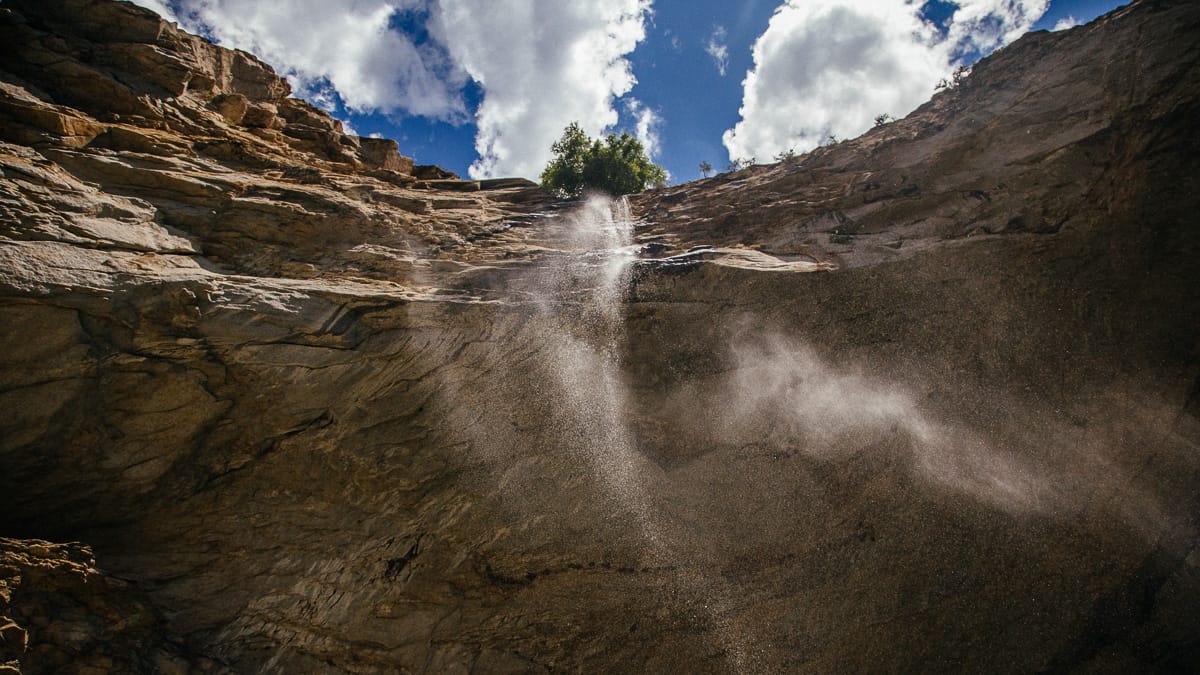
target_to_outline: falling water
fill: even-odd
[[[560,219],[563,255],[547,269],[539,287],[541,311],[551,320],[552,332],[547,359],[562,396],[562,414],[568,418],[569,452],[580,454],[607,495],[618,503],[649,541],[659,539],[641,478],[655,467],[636,451],[636,443],[622,414],[627,403],[627,388],[622,381],[619,351],[625,330],[621,305],[636,247],[632,244],[633,226],[627,201],[592,196],[576,211]]]
[[[772,461],[764,471],[738,462],[693,465],[674,472],[651,460],[632,426],[634,395],[622,359],[627,347],[626,298],[638,249],[628,203],[594,196],[571,211],[547,221],[541,267],[516,290],[535,305],[536,377],[522,372],[522,386],[537,386],[540,403],[549,422],[536,438],[545,442],[556,470],[548,471],[535,464],[506,463],[504,485],[522,483],[532,489],[512,491],[526,508],[531,496],[554,500],[554,488],[532,485],[546,476],[582,475],[589,506],[601,512],[609,535],[637,547],[640,565],[671,571],[668,584],[654,603],[706,626],[734,672],[758,672],[774,668],[770,631],[778,629],[768,611],[758,611],[738,577],[739,556],[759,554],[748,538],[761,531],[760,523],[787,516],[809,477],[808,464]],[[687,429],[673,442],[707,448],[764,447],[829,463],[856,451],[901,457],[911,472],[937,485],[1014,514],[1065,510],[1056,490],[1035,465],[932,413],[902,384],[837,368],[792,336],[775,335],[756,324],[754,334],[728,337],[727,369],[692,389],[689,383],[666,393],[668,416]],[[827,507],[819,489],[812,501],[796,501],[793,507],[816,518]],[[479,446],[499,443],[489,431],[473,440]],[[750,488],[772,497],[740,498]],[[464,427],[496,430],[467,419]],[[578,494],[560,502],[578,503]]]
[[[540,310],[549,318],[553,333],[547,358],[561,397],[560,421],[568,437],[562,448],[588,467],[601,492],[632,527],[643,544],[643,564],[676,568],[671,597],[662,600],[710,623],[734,671],[743,672],[750,668],[744,639],[727,622],[732,596],[725,582],[701,573],[707,553],[698,542],[705,539],[672,522],[652,498],[667,480],[661,468],[641,453],[627,413],[630,389],[621,369],[621,350],[625,337],[624,300],[638,246],[633,243],[634,224],[627,201],[592,196],[576,211],[559,219],[562,256],[547,269],[538,290]]]

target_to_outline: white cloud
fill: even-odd
[[[178,21],[173,11],[164,0],[133,0],[134,4],[150,9],[156,12],[162,17],[170,21]]]
[[[726,43],[726,39],[727,35],[726,30],[723,26],[717,25],[714,29],[706,45],[705,50],[713,59],[721,76],[726,76],[729,60],[728,49]]]
[[[679,36],[675,34],[669,29],[664,29],[663,34],[665,38],[667,38],[670,49],[676,53],[682,53],[682,42]]]
[[[315,106],[331,114],[335,113],[337,108],[337,92],[333,86],[327,81],[316,82],[307,87],[306,100]]]
[[[662,119],[655,111],[647,107],[639,100],[631,97],[626,101],[626,108],[635,121],[635,130],[634,135],[643,146],[648,156],[652,159],[656,159],[661,149],[660,140],[660,131],[662,124]]]
[[[432,28],[453,59],[483,87],[484,97],[477,113],[476,149],[481,158],[470,167],[472,177],[507,175],[537,177],[551,155],[550,147],[569,122],[577,120],[584,131],[595,137],[618,122],[614,101],[631,90],[636,81],[626,57],[644,37],[650,0],[494,0],[484,3],[467,0],[442,0]]]
[[[1045,11],[1047,0],[961,0],[944,33],[921,19],[922,1],[908,0],[788,0],[776,12],[753,48],[755,67],[745,76],[741,120],[722,137],[731,157],[768,158],[788,149],[809,151],[830,135],[849,139],[870,128],[877,114],[903,116],[928,98],[938,80],[950,73],[955,60],[969,53],[985,53],[1022,35]]]
[[[395,112],[457,122],[468,119],[462,89],[468,74],[482,86],[483,99],[478,111],[476,148],[481,158],[469,169],[472,176],[509,175],[537,176],[551,154],[549,148],[570,121],[578,121],[587,134],[598,135],[618,123],[615,101],[631,90],[636,81],[626,57],[645,36],[645,25],[651,17],[651,0],[385,0],[177,0],[175,17],[186,30],[210,35],[222,45],[250,51],[274,66],[291,80],[297,94],[330,111],[336,107],[335,92],[351,112]],[[432,39],[420,44],[392,26],[397,19],[424,21]],[[638,126],[647,139],[653,138],[652,111],[644,110]],[[164,0],[137,0],[159,12],[171,12]]]
[[[1018,38],[1030,29],[1035,22],[1044,14],[1049,4],[1049,0],[956,0],[957,9],[952,16],[947,42],[953,46],[955,57],[973,52],[985,54]]]
[[[877,114],[904,114],[925,99],[946,71],[946,54],[936,47],[937,32],[919,19],[917,7],[898,0],[830,0],[822,3],[792,0],[777,10],[752,50],[756,67],[746,75],[740,122],[723,136],[731,157],[756,157],[763,160],[787,149],[809,150],[831,135],[846,138],[868,128]]]
[[[357,129],[353,126],[351,122],[345,119],[337,118],[342,124],[343,132],[348,135],[355,136],[361,136]]]
[[[1070,29],[1080,24],[1080,21],[1073,16],[1069,15],[1068,16],[1058,20],[1052,29],[1055,32]]]
[[[327,87],[334,89],[349,109],[356,111],[397,111],[439,119],[462,120],[467,115],[460,91],[465,78],[436,45],[416,45],[409,37],[390,27],[392,20],[408,12],[423,13],[429,9],[425,0],[183,0],[179,1],[177,16],[184,29],[210,34],[222,45],[250,51],[274,66],[290,79],[300,96],[319,98],[331,94]],[[138,0],[156,10],[165,3],[160,0]]]

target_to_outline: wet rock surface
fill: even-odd
[[[968,79],[901,121],[792,160],[633,197],[631,220],[602,202],[563,206],[521,179],[469,181],[404,158],[395,144],[345,135],[337,120],[288,95],[287,84],[253,56],[217,48],[125,2],[5,0],[0,12],[0,452],[0,535],[0,572],[5,660],[23,672],[441,672],[449,671],[836,672],[1182,671],[1200,662],[1197,515],[1200,511],[1200,245],[1197,135],[1200,15],[1194,3],[1141,1],[1070,32],[1032,34],[980,63]]]

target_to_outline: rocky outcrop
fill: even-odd
[[[1200,84],[1192,48],[1183,48],[1193,27],[1187,20],[1156,32],[1148,26],[1184,12],[1167,4],[1144,3],[1116,12],[1078,30],[1033,33],[977,64],[961,83],[943,90],[905,119],[876,127],[862,136],[769,166],[759,166],[644,195],[635,200],[656,238],[683,249],[698,243],[752,245],[764,252],[855,267],[902,260],[927,249],[970,238],[1069,232],[1108,222],[1116,210],[1133,208],[1140,202],[1161,206],[1155,192],[1178,180],[1192,181],[1192,166],[1170,166],[1175,177],[1128,175],[1128,167],[1151,168],[1155,159],[1141,154],[1170,152],[1173,145],[1193,142],[1184,120],[1196,112],[1193,93]],[[1143,138],[1138,128],[1153,125],[1174,138]]]
[[[811,672],[1180,671],[1197,662],[1200,358],[1196,132],[1199,13],[1194,3],[1139,1],[1083,28],[1028,36],[977,65],[971,77],[903,120],[780,165],[754,168],[633,198],[635,243],[602,203],[561,206],[524,180],[467,181],[404,159],[394,143],[346,136],[337,121],[287,94],[286,83],[250,55],[219,49],[125,2],[6,0],[0,14],[0,398],[0,533],[19,538],[0,545],[6,659],[33,673],[68,664],[118,672],[649,671]]]
[[[215,664],[197,655],[184,655],[179,646],[166,641],[161,619],[132,583],[105,575],[96,569],[91,550],[83,544],[57,544],[36,540],[22,541],[0,538],[0,672],[75,672],[82,673],[147,672],[169,673],[212,672]]]
[[[152,12],[127,3],[80,0],[68,3],[8,2],[0,17],[7,41],[0,49],[6,61],[6,84],[0,106],[6,139],[28,145],[50,144],[77,147],[93,145],[98,137],[112,149],[156,154],[178,154],[179,148],[163,147],[156,153],[145,137],[147,128],[189,136],[192,146],[203,136],[217,136],[237,147],[241,159],[255,159],[259,164],[288,163],[281,157],[298,150],[330,162],[403,175],[411,174],[412,160],[401,156],[394,141],[358,138],[344,134],[341,123],[303,101],[289,98],[290,86],[268,66],[246,52],[226,50],[178,29]],[[43,105],[51,100],[61,107]]]

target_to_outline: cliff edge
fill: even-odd
[[[0,17],[0,410],[0,668],[22,672],[850,672],[1181,672],[1200,664],[1200,227],[1200,4],[1140,0],[1080,28],[1028,35],[977,64],[969,77],[902,120],[799,157],[612,202],[559,203],[523,179],[462,180],[405,158],[393,141],[353,137],[324,112],[292,97],[285,81],[254,56],[217,47],[131,4],[106,0],[4,0]]]

